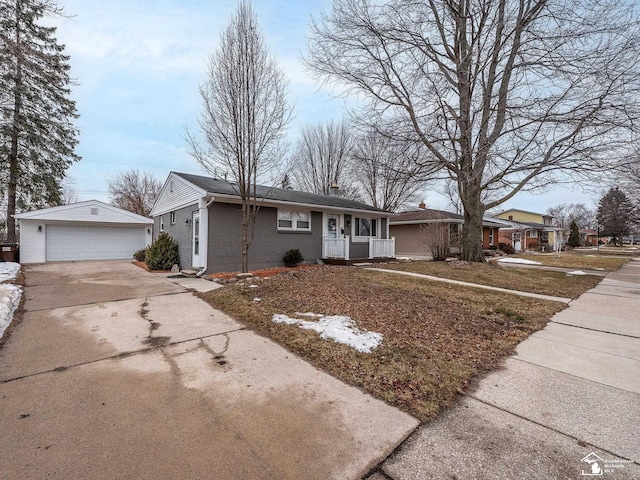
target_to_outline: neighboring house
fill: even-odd
[[[373,207],[338,196],[319,195],[292,190],[258,186],[257,191],[259,209],[256,217],[255,236],[249,250],[249,270],[283,266],[283,255],[290,249],[300,249],[306,263],[315,263],[318,259],[347,261],[372,258],[391,258],[395,256],[394,241],[389,237],[388,220],[390,214]],[[165,182],[151,213],[155,223],[155,236],[164,231],[178,242],[181,268],[193,267],[210,273],[241,270],[242,262],[241,242],[242,224],[241,199],[230,182],[209,177],[171,172]]]
[[[512,245],[515,250],[519,252],[530,250],[553,251],[561,250],[564,244],[562,232],[561,228],[553,226],[553,217],[548,215],[516,209],[510,209],[497,214],[496,218],[507,223],[500,231],[499,242]]]
[[[446,224],[448,229],[450,253],[455,254],[460,253],[461,236],[464,220],[463,215],[439,210],[427,209],[422,202],[417,210],[405,212],[392,216],[390,220],[390,235],[396,239],[396,255],[415,258],[431,257],[425,236],[425,228],[432,224]],[[497,247],[499,230],[503,225],[497,221],[483,220],[483,249],[488,249],[492,247]]]
[[[152,220],[95,200],[92,200],[22,213],[14,216],[20,223],[20,263],[38,263],[52,261],[99,260],[116,259],[132,259],[133,253],[147,246],[152,240]]]
[[[598,245],[598,233],[596,230],[587,229],[583,230],[579,230],[580,242],[582,246],[594,246]]]

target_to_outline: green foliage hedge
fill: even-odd
[[[170,270],[174,264],[179,264],[178,244],[172,237],[165,233],[161,233],[158,237],[147,249],[145,261],[150,270]]]

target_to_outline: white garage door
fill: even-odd
[[[134,252],[145,247],[145,227],[125,227],[82,225],[46,225],[46,261],[53,261],[92,260],[111,259],[131,259]]]

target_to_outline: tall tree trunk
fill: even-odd
[[[461,259],[466,261],[475,262],[484,262],[485,260],[482,248],[482,236],[484,208],[480,195],[479,188],[476,193],[465,192],[465,198],[463,198],[464,210],[464,222],[462,230],[462,244]]]
[[[14,216],[16,211],[17,184],[19,173],[18,155],[19,135],[19,127],[18,123],[22,104],[21,94],[22,72],[22,61],[20,57],[21,38],[20,29],[16,26],[16,76],[14,86],[14,106],[11,131],[11,140],[9,156],[9,173],[7,193],[7,202],[6,223],[7,229],[6,242],[11,243],[16,243],[16,225]],[[19,1],[16,5],[16,25],[19,25],[20,6]]]
[[[248,273],[248,257],[249,243],[248,239],[249,219],[249,207],[243,199],[242,206],[242,273]]]

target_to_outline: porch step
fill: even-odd
[[[196,276],[199,271],[200,270],[192,268],[190,269],[184,269],[180,271],[181,274],[187,277],[196,277]]]
[[[367,268],[373,267],[373,263],[369,262],[360,262],[356,263],[352,263],[354,267]]]

